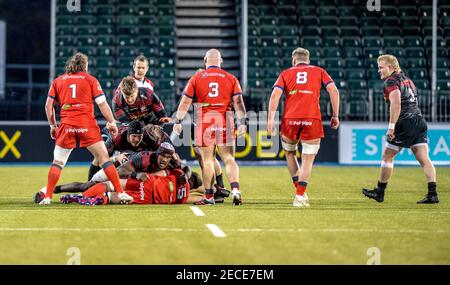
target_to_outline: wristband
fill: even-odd
[[[389,123],[388,129],[395,129],[395,125],[397,124],[393,123]]]
[[[48,125],[52,128],[52,127],[55,128],[57,127],[55,126],[57,125],[53,124]]]
[[[130,176],[135,179],[137,178],[138,173],[136,172],[132,172]]]
[[[181,119],[176,118],[174,122],[176,124],[181,124],[183,120]]]

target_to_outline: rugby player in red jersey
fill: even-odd
[[[49,91],[45,107],[46,114],[50,127],[50,137],[56,141],[53,161],[48,174],[47,186],[35,194],[35,202],[41,205],[50,205],[55,186],[60,178],[62,169],[65,165],[74,147],[86,147],[100,164],[105,174],[113,184],[121,199],[125,201],[131,201],[132,197],[124,193],[119,181],[119,177],[116,168],[110,160],[94,115],[94,100],[106,120],[108,129],[114,136],[118,132],[113,115],[98,80],[94,77],[88,74],[88,57],[81,53],[77,53],[66,62],[65,73],[54,80]],[[61,121],[59,126],[57,125],[54,104],[59,104]]]
[[[331,120],[331,128],[337,129],[339,125],[339,93],[332,79],[324,69],[310,64],[310,55],[308,49],[298,48],[292,52],[292,67],[285,70],[280,74],[274,85],[269,104],[268,122],[267,126],[269,134],[274,134],[275,126],[275,114],[282,94],[285,94],[286,98],[280,131],[282,146],[286,153],[286,158],[289,171],[296,190],[296,195],[293,204],[296,207],[305,207],[309,206],[309,200],[306,193],[306,189],[315,157],[320,147],[320,142],[324,135],[322,123],[322,117],[319,104],[320,91],[322,87],[325,87],[330,96],[333,113]],[[296,155],[297,146],[300,141],[302,145],[301,166],[299,166]]]
[[[204,58],[206,69],[198,72],[192,76],[185,88],[176,115],[176,121],[174,127],[174,133],[181,134],[181,123],[194,99],[198,100],[195,105],[196,111],[194,120],[195,124],[195,145],[200,148],[203,160],[202,174],[205,191],[203,199],[196,204],[200,205],[214,205],[214,193],[213,186],[215,179],[214,163],[216,147],[224,164],[231,186],[234,205],[242,205],[242,200],[239,183],[239,169],[234,157],[236,134],[240,136],[246,133],[246,112],[240,85],[236,77],[221,68],[222,60],[220,52],[215,49],[209,49]],[[236,133],[232,110],[233,105],[238,121],[238,128]]]

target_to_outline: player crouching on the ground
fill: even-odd
[[[180,204],[191,203],[202,198],[198,197],[190,197],[189,194],[190,189],[195,189],[202,185],[201,177],[194,171],[187,181],[185,178],[185,173],[179,169],[166,171],[167,176],[155,175],[144,181],[132,178],[125,179],[121,179],[122,186],[127,194],[133,197],[133,201],[128,204]],[[69,194],[63,195],[60,199],[63,204],[73,203],[78,203],[82,205],[124,204],[117,195],[112,184],[109,181],[96,184],[81,194]]]

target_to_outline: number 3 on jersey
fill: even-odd
[[[208,87],[211,88],[211,92],[208,93],[208,96],[211,97],[218,97],[219,95],[219,84],[216,82],[213,82],[209,83]]]
[[[307,81],[307,74],[308,76],[307,72],[298,72],[297,75],[296,83],[299,84],[305,84]]]
[[[70,87],[68,88],[72,89],[72,98],[76,98],[76,84],[72,84],[68,86]]]

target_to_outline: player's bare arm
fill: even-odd
[[[175,124],[173,128],[173,130],[177,135],[181,134],[182,127],[181,124],[182,120],[185,118],[186,114],[189,109],[191,105],[193,100],[190,98],[186,96],[182,96],[181,100],[176,113],[176,117]]]
[[[395,126],[396,123],[399,117],[401,109],[401,95],[400,90],[395,90],[391,92],[390,92],[389,96],[390,106],[390,115],[388,131],[387,131],[386,135],[389,140],[393,140],[395,136],[394,134]]]
[[[275,116],[278,106],[281,97],[283,93],[283,91],[281,88],[275,87],[273,90],[269,101],[268,114],[267,131],[269,135],[274,135],[274,126]]]
[[[146,173],[142,172],[137,172],[135,168],[133,166],[130,161],[128,161],[120,166],[118,169],[119,177],[122,179],[131,178],[129,177],[134,178],[140,180],[145,181],[148,179],[148,175]]]
[[[246,117],[246,109],[244,103],[243,96],[241,95],[235,95],[237,96],[233,96],[233,104],[236,115],[239,123],[238,124],[237,137],[241,136],[245,134],[247,130],[246,128],[247,128],[245,123]]]
[[[334,83],[331,83],[327,85],[326,89],[329,94],[333,112],[331,120],[331,128],[336,130],[339,126],[339,115],[340,97],[339,92],[337,88]]]
[[[47,97],[45,108],[47,118],[50,128],[50,135],[53,140],[57,139],[56,138],[56,131],[57,129],[55,112],[54,105],[55,101],[53,98],[49,97]]]

